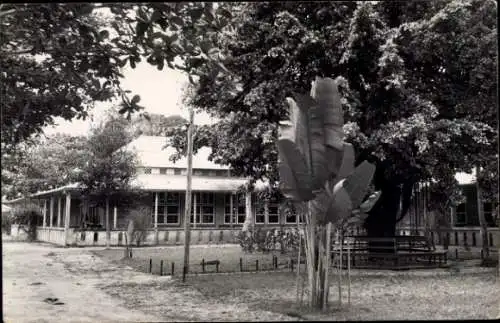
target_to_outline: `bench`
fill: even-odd
[[[342,262],[347,265],[347,249],[350,249],[350,255],[352,266],[358,268],[366,267],[371,268],[390,267],[396,269],[403,267],[408,267],[423,266],[427,267],[432,266],[440,266],[447,263],[447,252],[441,252],[433,251],[427,239],[422,236],[410,236],[378,237],[355,236],[350,238],[355,240],[342,246]],[[332,249],[332,256],[340,256],[340,245],[334,245]]]
[[[446,265],[447,261],[447,252],[439,251],[441,252],[431,251],[432,252],[425,251],[421,252],[415,251],[416,252],[400,253],[393,253],[355,252],[350,254],[352,266],[354,268],[375,268],[388,267],[396,269],[403,267],[405,268],[414,267],[420,265],[425,267],[429,267]],[[343,268],[347,268],[347,253],[343,250],[342,257]],[[338,257],[340,254],[340,250],[335,250],[333,254]]]
[[[200,264],[202,268],[202,272],[204,273],[206,272],[205,267],[208,266],[215,266],[215,269],[218,274],[219,270],[220,261],[218,260],[205,261],[203,258]]]

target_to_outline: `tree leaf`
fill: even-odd
[[[139,100],[141,99],[139,95],[134,95],[131,101],[132,104],[136,104],[141,101]]]

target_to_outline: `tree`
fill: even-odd
[[[131,133],[127,129],[129,123],[122,115],[114,115],[110,113],[107,118],[91,130],[91,134],[88,140],[88,152],[87,161],[80,174],[79,181],[82,188],[82,193],[88,201],[94,203],[99,206],[104,206],[106,211],[106,218],[107,244],[109,247],[110,235],[110,226],[109,211],[110,203],[115,205],[119,204],[132,206],[140,195],[139,191],[131,185],[136,172],[136,155],[132,152],[127,150],[125,145],[131,141]]]
[[[18,145],[17,150],[2,154],[2,195],[9,199],[28,194],[51,189],[76,182],[80,172],[84,165],[87,154],[86,138],[82,136],[73,136],[65,134],[56,134],[45,138],[41,137],[32,141],[29,145],[26,141],[23,145]]]
[[[215,70],[209,65],[202,65],[202,74],[191,104],[219,118],[219,123],[197,129],[195,146],[210,145],[213,151],[211,158],[216,162],[230,164],[239,175],[278,182],[276,141],[278,122],[287,118],[286,97],[305,88],[317,76],[338,76],[346,123],[344,129],[346,140],[355,147],[356,165],[365,160],[376,164],[374,187],[383,193],[364,224],[370,236],[394,236],[396,224],[408,211],[415,183],[432,179],[447,187],[458,185],[453,177],[456,171],[470,171],[479,152],[489,149],[495,140],[496,121],[490,117],[478,119],[477,114],[492,116],[497,109],[490,102],[496,102],[496,5],[490,1],[381,2],[313,3],[247,3],[229,24],[233,29],[217,42],[222,54],[220,61],[226,70]],[[180,137],[171,141],[182,151],[185,145]],[[452,54],[458,59],[444,59]]]
[[[198,66],[204,62],[213,62],[218,53],[217,48],[211,44],[217,41],[219,30],[228,24],[231,17],[231,8],[238,5],[227,3],[220,4],[196,2],[192,3],[154,3],[144,4],[122,3],[28,4],[0,4],[0,15],[2,19],[0,34],[2,40],[0,58],[2,89],[2,150],[14,149],[16,145],[34,134],[41,133],[43,127],[53,123],[53,117],[62,117],[68,120],[85,117],[95,101],[104,101],[119,97],[123,100],[120,113],[128,115],[142,109],[138,95],[129,100],[127,92],[120,88],[120,69],[128,63],[133,68],[144,58],[161,71],[166,63],[169,67],[189,72],[191,81]]]
[[[328,303],[328,269],[330,265],[330,251],[332,223],[336,230],[344,221],[360,221],[360,206],[368,192],[368,188],[375,170],[375,166],[365,161],[354,169],[354,150],[352,146],[343,142],[343,113],[336,82],[329,78],[317,78],[313,83],[310,96],[296,94],[295,99],[288,99],[290,110],[290,125],[280,125],[278,145],[279,158],[280,187],[284,195],[305,210],[306,227],[304,231],[311,307],[325,310]],[[363,212],[370,211],[366,208]]]
[[[124,93],[119,86],[120,68],[123,64],[119,57],[128,52],[116,45],[121,41],[127,43],[131,40],[131,32],[118,21],[108,21],[95,11],[96,5],[89,3],[49,3],[45,4],[2,4],[0,8],[1,21],[0,36],[2,40],[0,55],[2,90],[2,150],[10,148],[34,134],[41,133],[43,127],[53,123],[53,117],[61,117],[67,120],[86,117],[89,109],[93,107],[94,101],[106,101]],[[120,29],[120,34],[114,41],[110,40],[110,32],[112,25]]]

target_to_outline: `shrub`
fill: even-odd
[[[42,214],[39,206],[31,202],[14,207],[12,213],[12,223],[19,224],[19,228],[27,233],[28,241],[32,241],[36,240],[36,229],[37,225],[41,224],[43,220]]]
[[[241,231],[236,238],[244,252],[267,252],[279,250],[283,253],[292,253],[298,251],[299,241],[300,235],[297,229],[293,228],[284,230],[273,229],[263,230],[258,228],[254,231],[250,230],[246,232]]]
[[[3,214],[2,215],[2,232],[7,234],[8,235],[12,234],[11,233],[12,215],[7,213]]]
[[[151,208],[143,206],[141,207],[137,207],[130,210],[127,217],[128,221],[132,221],[133,225],[132,235],[128,238],[131,240],[127,243],[132,244],[134,240],[137,246],[140,246],[141,242],[145,241],[148,231],[151,227],[152,220],[151,217]]]

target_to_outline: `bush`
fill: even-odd
[[[32,241],[36,240],[36,229],[37,225],[41,224],[43,220],[43,217],[39,206],[33,203],[25,203],[27,204],[17,206],[13,208],[11,221],[14,223],[19,224],[19,228],[26,232],[28,237],[28,241]]]
[[[237,240],[242,248],[243,252],[267,252],[279,250],[282,253],[292,253],[298,251],[300,234],[296,228],[294,228],[283,230],[273,229],[263,230],[258,228],[254,231],[250,230],[246,232],[241,231],[237,236]]]
[[[151,208],[143,206],[141,207],[137,207],[129,211],[127,218],[129,223],[131,220],[133,224],[133,228],[131,236],[129,238],[128,244],[132,244],[135,240],[137,246],[140,246],[141,242],[145,241],[148,231],[151,227],[152,220],[151,217]]]
[[[4,213],[6,214],[2,214],[2,233],[6,233],[8,235],[12,234],[11,233],[12,215],[10,214]]]

